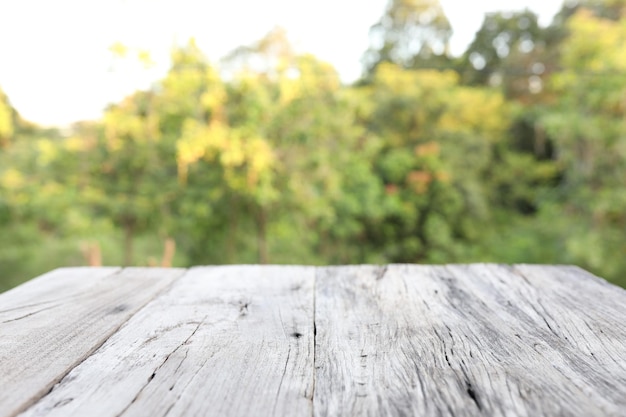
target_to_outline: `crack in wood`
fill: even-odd
[[[167,417],[174,408],[174,407],[182,397],[185,392],[183,388],[177,395],[176,400],[171,403],[163,415],[163,417]],[[197,376],[204,367],[210,358],[210,357],[203,361],[201,365],[194,371],[193,376],[189,380],[186,386],[189,386],[192,382]],[[187,411],[191,405],[190,403],[186,403],[184,410],[180,411],[180,415],[184,416],[188,414]],[[179,369],[183,362],[187,357],[187,350],[185,356],[183,359],[176,368],[175,373]]]
[[[473,388],[471,383],[467,380],[466,381],[466,391],[469,396],[473,402],[474,402],[480,412],[482,409],[478,396]]]
[[[376,273],[376,279],[377,281],[382,280],[385,276],[387,272],[388,268],[388,265],[385,265],[381,267],[380,266]]]
[[[154,379],[161,368],[167,363],[171,356],[184,346],[188,344],[191,339],[197,332],[201,326],[206,320],[207,316],[205,316],[204,319],[199,322],[196,327],[188,337],[182,342],[171,352],[164,358],[160,365],[158,365],[146,382],[138,391],[134,397],[124,409],[115,416],[120,417],[127,412],[130,407],[139,399],[141,395]],[[187,357],[185,354],[185,358]]]
[[[272,415],[276,415],[276,408],[278,405],[278,401],[284,380],[287,373],[288,366],[291,353],[291,348],[290,346],[287,353],[287,357],[285,361],[285,365],[282,374],[278,387],[275,397]]]
[[[544,315],[534,304],[530,303],[530,306],[544,323],[550,332],[554,335],[558,337],[559,337],[559,335],[551,326]]]
[[[52,307],[62,305],[59,301],[62,301],[67,298],[72,298],[73,296],[70,297],[55,297],[55,299],[51,300],[43,301],[35,303],[27,304],[20,305],[15,307],[0,310],[0,314],[8,313],[13,311],[26,309],[46,304],[53,303],[57,303]]]
[[[55,305],[47,307],[41,309],[24,315],[19,317],[7,320],[0,322],[0,324],[3,324],[11,322],[18,321],[23,319],[40,313],[54,308],[58,306],[58,304],[55,304]]]

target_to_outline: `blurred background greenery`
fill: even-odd
[[[296,52],[285,31],[277,27],[255,43],[237,48],[217,65],[208,60],[193,39],[172,49],[171,66],[164,78],[110,106],[99,120],[79,122],[65,129],[45,128],[23,119],[0,89],[0,292],[55,267],[78,265],[175,265],[241,263],[341,264],[402,262],[421,263],[481,262],[575,264],[626,287],[626,0],[566,1],[550,25],[541,25],[533,11],[490,13],[462,56],[451,56],[448,46],[452,28],[437,0],[391,0],[370,32],[371,47],[363,53],[363,78],[352,84],[342,83],[334,67],[312,55]],[[116,60],[137,60],[149,67],[150,57],[118,43],[110,48]]]

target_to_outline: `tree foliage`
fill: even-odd
[[[175,246],[174,264],[263,263],[336,264],[402,262],[506,262],[575,263],[625,286],[626,260],[626,199],[622,191],[626,170],[626,25],[622,0],[567,2],[549,27],[541,27],[532,11],[489,14],[465,53],[456,60],[448,55],[447,44],[452,30],[438,2],[429,0],[391,0],[381,20],[371,28],[371,46],[364,56],[364,80],[344,86],[331,65],[292,46],[285,31],[277,27],[257,42],[236,49],[219,63],[210,62],[193,40],[172,49],[170,70],[148,90],[137,91],[106,109],[99,121],[78,123],[66,131],[42,128],[23,120],[0,90],[0,279],[2,289],[57,266],[96,263],[139,265],[169,263]],[[152,61],[146,53],[131,54],[122,43],[110,48],[118,60],[139,59],[146,66]]]
[[[404,68],[419,68],[440,67],[449,63],[449,40],[452,34],[452,28],[438,0],[390,0],[387,9],[380,21],[370,28],[370,39],[371,45],[364,55],[363,59],[366,74],[372,74],[378,65],[383,62],[394,63]]]

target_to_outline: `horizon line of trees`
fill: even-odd
[[[464,55],[451,58],[447,48],[452,29],[437,0],[390,0],[383,16],[370,31],[371,47],[363,54],[364,77],[352,85],[342,85],[335,68],[311,55],[295,53],[284,31],[275,29],[257,43],[236,49],[218,67],[211,64],[193,40],[173,50],[170,71],[149,89],[137,92],[108,107],[99,121],[76,123],[68,134],[23,121],[0,89],[0,291],[57,266],[86,264],[175,265],[238,263],[336,264],[405,262],[430,263],[479,262],[573,263],[626,287],[626,99],[626,0],[567,1],[550,25],[542,28],[533,12],[489,13]]]

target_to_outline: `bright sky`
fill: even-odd
[[[214,63],[237,46],[250,44],[263,36],[276,25],[286,28],[290,38],[301,52],[309,52],[333,64],[345,82],[355,81],[361,73],[360,55],[368,48],[368,30],[383,14],[388,0],[317,0],[313,1],[275,0],[37,0],[0,0],[0,86],[24,118],[45,125],[64,125],[79,120],[98,118],[107,103],[114,102],[138,88],[144,88],[161,76],[168,67],[169,51],[173,43],[186,41],[192,35]],[[543,24],[548,24],[562,4],[562,0],[440,0],[454,30],[451,47],[454,54],[461,54],[481,24],[485,13],[498,10],[520,10],[528,8],[538,13]],[[157,66],[148,72],[139,65],[114,63],[108,48],[115,42],[120,42],[132,48],[149,50]]]

